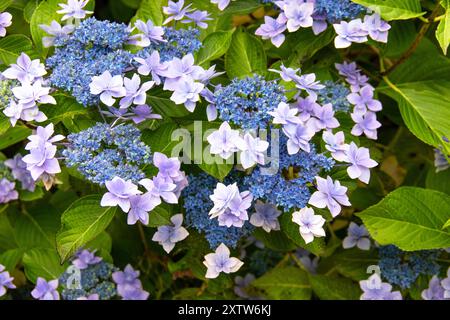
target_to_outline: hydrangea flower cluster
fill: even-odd
[[[71,134],[67,137],[68,143],[66,149],[62,151],[67,166],[74,167],[88,180],[102,185],[116,177],[137,182],[145,177],[144,173],[141,169],[142,166],[151,163],[152,159],[150,148],[140,140],[141,133],[137,128],[130,124],[123,124],[112,127],[107,124],[101,123],[97,123],[96,125],[80,132]]]
[[[260,36],[264,39],[270,39],[274,46],[279,47],[284,43],[285,39],[284,31],[295,32],[301,28],[307,28],[311,27],[315,35],[322,33],[328,28],[328,22],[332,24],[337,35],[335,39],[335,48],[344,48],[348,47],[353,43],[362,43],[368,41],[368,36],[376,41],[386,43],[388,38],[388,33],[390,26],[387,22],[383,21],[378,14],[367,15],[361,16],[368,12],[365,8],[348,0],[284,0],[274,2],[275,6],[281,11],[277,18],[273,18],[269,16],[265,16],[265,22],[256,30],[255,34]]]

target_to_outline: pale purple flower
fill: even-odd
[[[341,48],[345,48],[349,47],[352,43],[362,43],[368,41],[368,32],[365,28],[364,24],[362,23],[361,19],[356,19],[349,22],[341,21],[340,24],[332,24],[338,36],[335,39],[335,47],[339,49]]]
[[[223,11],[229,5],[231,0],[211,0],[211,3],[219,5],[218,6],[219,10]]]
[[[221,272],[228,274],[233,273],[239,270],[242,266],[243,262],[238,259],[234,257],[230,257],[230,251],[225,244],[221,243],[215,251],[216,252],[205,255],[203,263],[207,268],[207,271],[205,277],[210,279],[217,278]]]
[[[23,157],[23,161],[27,164],[27,169],[30,173],[32,177],[35,181],[43,174],[48,174],[53,175],[62,171],[61,170],[58,161],[55,157],[57,149],[56,146],[46,143],[42,139],[38,146],[30,149],[30,153]]]
[[[177,214],[171,217],[172,225],[167,225],[158,227],[157,231],[155,233],[152,238],[152,240],[159,243],[168,254],[174,247],[176,243],[181,241],[185,239],[189,234],[187,230],[182,226],[183,218],[183,214]]]
[[[199,67],[196,68],[195,76],[195,80],[197,80],[205,85],[210,83],[210,80],[221,75],[225,73],[226,72],[216,72],[215,67],[216,69],[216,65],[212,65],[208,70],[204,70],[203,68]]]
[[[99,263],[103,259],[100,257],[95,256],[95,251],[92,252],[88,250],[83,250],[76,255],[76,259],[72,261],[72,264],[76,267],[81,270],[85,269],[92,265]]]
[[[303,0],[298,0],[296,1],[292,1],[285,5],[283,7],[284,14],[287,20],[287,28],[289,32],[295,32],[301,27],[305,28],[313,26],[313,20],[312,15],[314,11],[314,3],[304,3]]]
[[[154,26],[152,20],[148,20],[146,23],[140,19],[135,22],[135,27],[142,33],[134,35],[129,38],[128,43],[135,45],[141,46],[142,47],[146,47],[150,46],[151,42],[163,42],[167,41],[163,38],[164,32],[164,28],[160,26]]]
[[[94,293],[84,297],[80,297],[76,299],[82,301],[87,300],[92,301],[96,300],[100,300],[99,295]]]
[[[316,133],[307,126],[303,124],[298,124],[294,125],[292,124],[288,124],[283,127],[283,131],[289,139],[288,140],[287,145],[288,153],[291,155],[298,153],[300,149],[310,153],[310,146],[309,142]]]
[[[372,16],[366,15],[364,18],[364,25],[369,34],[370,37],[374,40],[380,42],[387,43],[388,39],[388,32],[391,28],[391,26],[385,21],[381,19],[380,15],[376,14],[370,15]]]
[[[208,121],[214,121],[218,116],[218,111],[216,106],[214,103],[214,94],[207,88],[206,88],[201,92],[201,96],[209,103],[207,107],[206,108],[206,112]]]
[[[54,45],[56,38],[65,37],[74,31],[75,27],[76,26],[68,24],[70,25],[61,26],[57,21],[53,20],[50,25],[46,25],[42,24],[38,26],[48,34],[52,36],[51,37],[47,36],[42,38],[43,45],[46,49]]]
[[[299,211],[295,211],[292,215],[292,221],[300,226],[299,229],[300,234],[304,240],[306,244],[313,242],[315,237],[325,237],[326,235],[325,231],[323,228],[323,226],[326,221],[321,215],[315,215],[313,209],[306,207]]]
[[[361,288],[363,292],[359,300],[402,300],[402,297],[400,291],[392,291],[392,284],[382,282],[380,276],[376,273],[372,275],[366,280],[363,280],[359,282]]]
[[[157,119],[162,119],[162,116],[158,114],[153,113],[153,111],[151,107],[145,104],[143,105],[139,105],[135,107],[131,110],[133,114],[131,118],[134,123],[138,124],[146,120]]]
[[[330,131],[324,131],[322,137],[322,138],[325,143],[325,147],[327,150],[331,152],[332,157],[338,161],[346,161],[347,157],[345,151],[347,150],[348,146],[345,142],[345,136],[343,132],[341,131],[334,134]]]
[[[182,23],[187,23],[194,22],[199,28],[206,29],[209,25],[204,21],[208,21],[212,20],[209,13],[206,11],[195,10],[197,11],[195,11],[191,13],[187,13],[186,15],[188,19],[182,21]]]
[[[6,28],[12,25],[12,15],[8,12],[3,12],[1,13],[0,14],[0,37],[4,37],[6,34]]]
[[[231,203],[236,196],[239,195],[239,190],[237,184],[235,183],[227,186],[219,182],[216,187],[213,193],[210,197],[214,204],[213,208],[209,211],[209,215],[211,215],[211,218],[215,218],[225,212],[226,209],[230,207]]]
[[[163,7],[163,12],[169,17],[162,24],[166,24],[173,20],[178,21],[183,19],[188,12],[188,11],[192,4],[190,4],[185,7],[184,6],[184,0],[180,0],[177,2],[171,1],[169,0],[168,5],[167,7]]]
[[[134,270],[131,265],[128,264],[125,268],[123,272],[121,271],[114,272],[112,275],[113,280],[117,285],[117,293],[121,296],[123,300],[147,300],[149,294],[142,289],[142,283],[138,278],[140,273],[138,270]]]
[[[314,95],[309,95],[309,96],[305,98],[299,97],[294,105],[298,110],[299,112],[299,117],[301,121],[305,122],[314,114],[314,110],[320,107],[320,106],[316,101],[318,96]]]
[[[0,181],[0,203],[7,203],[13,200],[17,200],[19,196],[17,191],[15,189],[15,182],[11,182],[7,179],[3,177]]]
[[[160,74],[165,77],[164,86],[164,90],[174,91],[178,89],[181,82],[185,81],[192,82],[192,80],[199,80],[205,71],[202,67],[196,66],[194,63],[194,58],[192,54],[188,54],[181,59],[175,58],[165,63],[166,69]]]
[[[200,94],[204,88],[204,84],[196,82],[190,79],[183,79],[182,81],[178,81],[178,84],[170,98],[176,104],[184,104],[188,111],[193,112],[195,109],[197,103],[200,99]]]
[[[370,179],[370,168],[377,167],[378,163],[370,158],[369,149],[364,147],[359,148],[354,142],[351,142],[346,152],[346,162],[351,164],[347,169],[347,173],[352,180],[357,178],[364,183],[368,184]]]
[[[246,169],[250,168],[256,164],[265,165],[265,159],[264,154],[269,147],[269,143],[257,137],[255,139],[250,133],[246,133],[243,138],[244,145],[238,145],[241,151],[240,156],[240,161],[243,168]]]
[[[34,299],[45,300],[60,300],[60,296],[58,290],[57,292],[58,284],[59,284],[57,279],[55,280],[48,281],[48,282],[44,279],[38,276],[35,288],[31,291],[31,294]]]
[[[317,91],[322,89],[326,87],[319,82],[321,81],[316,81],[316,75],[313,73],[309,74],[305,74],[295,78],[294,81],[296,83],[296,87],[301,90],[305,90],[308,94],[314,97],[318,96],[317,95],[316,91]]]
[[[350,86],[351,92],[359,92],[363,86],[369,86],[371,87],[369,83],[368,84],[369,79],[367,76],[360,73],[357,73],[357,74],[351,77],[346,78],[346,82],[351,85]]]
[[[338,120],[334,116],[335,112],[334,112],[332,104],[325,104],[327,105],[316,107],[313,111],[313,116],[308,121],[308,126],[317,132],[325,129],[329,129],[338,128],[339,124]]]
[[[348,188],[341,185],[339,181],[333,181],[331,177],[327,176],[327,179],[316,176],[317,187],[318,191],[314,192],[311,197],[308,203],[318,208],[323,208],[327,207],[330,211],[333,217],[336,217],[341,211],[341,205],[346,206],[350,206],[351,204],[346,193]]]
[[[444,298],[446,299],[450,299],[450,266],[447,271],[447,277],[441,281],[441,286],[443,287],[444,291]]]
[[[31,60],[27,54],[22,52],[18,58],[16,64],[12,64],[9,68],[3,71],[2,75],[8,79],[16,79],[23,83],[31,83],[39,79],[47,73],[44,64],[41,63],[39,59]]]
[[[54,132],[54,126],[52,122],[45,127],[40,127],[42,126],[37,127],[35,134],[31,135],[26,139],[30,140],[30,141],[25,147],[26,150],[31,150],[34,148],[38,148],[41,144],[45,143],[43,144],[51,145],[52,143],[60,141],[64,139],[64,136],[60,135],[57,135],[53,137],[52,136]]]
[[[367,112],[364,114],[356,113],[352,113],[351,116],[352,120],[355,122],[355,126],[352,129],[351,134],[355,136],[360,136],[364,134],[370,139],[377,140],[377,129],[381,127],[381,123],[377,121],[376,114],[372,112]]]
[[[99,76],[93,76],[90,85],[90,93],[94,95],[100,95],[100,99],[104,104],[108,106],[112,106],[115,102],[115,98],[124,97],[126,94],[126,90],[123,85],[123,79],[121,75],[112,76],[109,71],[105,71],[104,73]]]
[[[234,282],[235,284],[234,289],[234,293],[241,298],[248,299],[253,298],[248,294],[246,290],[255,279],[254,275],[250,273],[249,273],[244,276],[246,277],[237,276],[235,277]]]
[[[124,285],[119,287],[118,288],[118,293],[122,298],[122,300],[139,300],[139,301],[143,300],[147,300],[149,296],[148,292],[142,289],[142,287],[136,287],[128,285]]]
[[[280,74],[281,77],[283,81],[289,82],[294,80],[298,78],[299,77],[297,73],[301,71],[298,67],[298,69],[294,69],[289,67],[284,67],[286,66],[282,65],[280,66],[280,70],[273,69],[269,69],[269,71],[274,72]]]
[[[21,87],[16,87],[12,89],[13,94],[23,108],[26,109],[34,107],[37,103],[46,104],[52,104],[56,105],[56,101],[53,97],[49,95],[50,88],[42,87],[41,81],[37,81],[31,85],[31,84],[24,82]]]
[[[280,102],[276,109],[273,111],[267,113],[274,117],[275,118],[271,121],[275,124],[280,124],[284,125],[291,124],[297,124],[302,122],[300,118],[297,114],[299,110],[296,108],[290,108],[290,105],[284,102]]]
[[[351,78],[356,77],[359,73],[360,75],[360,71],[358,68],[356,63],[354,62],[348,63],[350,62],[345,61],[341,64],[336,63],[334,67],[338,70],[339,74],[347,78]]]
[[[143,224],[147,225],[149,221],[149,212],[153,210],[155,207],[159,205],[161,201],[157,199],[150,193],[146,193],[142,195],[134,195],[129,198],[130,202],[130,211],[128,212],[127,223],[128,225],[132,225],[139,221]]]
[[[231,200],[228,206],[225,211],[218,216],[219,226],[225,226],[229,227],[233,226],[236,227],[241,228],[248,219],[247,209],[249,209],[252,203],[253,198],[252,194],[248,191],[243,191],[245,192],[237,193]]]
[[[155,50],[152,54],[146,57],[145,59],[137,57],[134,58],[137,62],[141,64],[137,69],[138,73],[145,76],[151,74],[152,78],[157,86],[158,85],[161,84],[161,80],[160,76],[162,76],[167,69],[167,64],[161,63],[160,58],[159,52]]]
[[[318,35],[326,30],[328,26],[327,20],[325,15],[313,14],[313,19],[314,19],[313,23],[312,28],[314,35]]]
[[[21,119],[24,108],[23,110],[23,105],[17,103],[13,100],[10,100],[9,105],[9,106],[4,109],[3,112],[9,119],[11,124],[14,127],[16,125],[17,121]]]
[[[130,180],[126,181],[121,178],[116,176],[110,181],[106,181],[105,185],[108,191],[108,192],[103,195],[100,205],[103,207],[110,206],[119,206],[126,214],[130,209],[131,205],[130,200],[131,197],[142,193],[134,183]]]
[[[23,160],[21,154],[17,154],[11,159],[5,160],[4,163],[6,167],[10,168],[12,174],[15,180],[20,180],[22,188],[31,192],[35,191],[35,183],[30,174],[28,170],[26,169],[27,165]]]
[[[16,287],[13,283],[14,278],[10,276],[9,272],[7,271],[5,271],[5,267],[4,266],[0,264],[0,297],[1,297],[6,294],[7,288],[11,289],[15,289]]]
[[[258,200],[255,205],[255,211],[250,218],[250,223],[257,227],[262,227],[264,231],[269,232],[272,230],[280,230],[280,225],[278,219],[282,212],[278,210],[277,207],[272,204],[268,203],[264,203]]]
[[[164,177],[167,177],[175,181],[179,180],[181,174],[182,174],[180,170],[181,166],[180,160],[176,157],[169,158],[164,154],[159,152],[155,152],[153,156],[153,165],[159,169],[159,174]]]
[[[352,248],[356,246],[362,250],[369,250],[371,245],[368,232],[364,225],[358,226],[355,222],[351,222],[347,230],[347,237],[345,237],[342,244],[344,249]]]
[[[79,19],[83,19],[88,15],[94,13],[91,11],[89,11],[82,9],[88,4],[89,0],[68,0],[67,4],[61,3],[59,5],[62,9],[58,10],[57,13],[60,14],[64,14],[64,15],[61,20],[63,21],[68,19],[71,18]]]
[[[207,140],[211,146],[210,151],[211,154],[216,154],[224,159],[228,159],[233,153],[239,150],[237,146],[238,145],[242,144],[242,139],[239,134],[239,131],[231,129],[230,125],[226,122],[223,122],[219,128],[219,129],[214,132],[207,137]]]
[[[120,101],[120,108],[128,108],[131,104],[140,105],[144,105],[146,101],[147,95],[146,97],[146,92],[152,88],[155,83],[154,81],[150,81],[144,82],[141,86],[141,80],[138,74],[134,74],[132,78],[130,79],[126,77],[123,80],[126,91],[125,95]]]
[[[429,284],[428,288],[423,290],[421,294],[422,299],[425,300],[445,300],[444,295],[445,290],[444,289],[440,284],[441,280],[437,277],[439,276],[434,275],[429,282]]]
[[[286,23],[280,21],[269,16],[265,16],[265,23],[263,24],[256,30],[255,35],[261,36],[265,40],[270,39],[273,45],[277,47],[277,48],[281,46],[285,40],[285,36],[283,33],[286,29]]]
[[[139,181],[139,185],[140,184],[145,187],[150,194],[155,198],[155,203],[162,198],[165,202],[173,204],[178,203],[178,198],[175,192],[177,185],[173,183],[172,179],[168,179],[160,174],[159,174],[151,179],[146,178]]]
[[[374,94],[374,90],[372,86],[367,85],[360,89],[359,93],[354,92],[348,95],[347,99],[351,104],[355,106],[354,108],[354,112],[364,114],[367,110],[375,112],[382,110],[382,104],[377,100],[373,99]]]

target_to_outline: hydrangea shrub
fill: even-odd
[[[0,4],[0,299],[76,300],[239,299],[450,300],[450,61],[446,54],[450,41],[450,6],[448,1],[308,0],[161,0],[155,1],[29,0],[18,6],[6,0]]]

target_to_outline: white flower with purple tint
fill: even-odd
[[[162,24],[166,24],[173,20],[178,21],[183,19],[188,12],[188,11],[192,4],[190,4],[185,7],[184,6],[184,0],[179,0],[178,2],[170,1],[169,0],[168,5],[167,7],[163,7],[163,12],[169,17]]]
[[[348,188],[341,185],[339,181],[333,181],[331,177],[328,176],[327,179],[322,178],[317,176],[316,179],[317,187],[318,191],[314,192],[311,197],[308,203],[318,208],[323,208],[327,207],[330,211],[333,217],[336,217],[341,211],[341,205],[346,206],[352,206],[346,194]]]
[[[381,123],[377,121],[376,114],[372,112],[367,112],[364,114],[356,113],[352,113],[351,116],[352,120],[355,122],[355,126],[352,129],[351,134],[355,136],[360,136],[364,134],[370,139],[377,140],[377,129],[381,127]]]
[[[156,85],[161,84],[161,80],[160,76],[164,75],[164,74],[167,69],[167,64],[161,63],[160,58],[159,52],[155,50],[152,54],[146,57],[145,59],[137,57],[134,58],[137,62],[141,64],[137,70],[139,74],[146,76],[150,74],[152,78]]]
[[[35,288],[31,291],[31,294],[34,299],[45,300],[60,300],[60,296],[58,290],[57,292],[58,284],[59,284],[57,279],[55,280],[48,281],[48,282],[44,279],[40,277],[37,278],[37,279]]]
[[[22,188],[31,192],[35,191],[35,183],[30,174],[28,170],[26,169],[27,165],[23,160],[22,154],[16,154],[12,159],[8,159],[4,161],[5,166],[9,168],[15,180],[20,180]]]
[[[356,19],[349,22],[341,21],[340,24],[332,24],[338,36],[335,39],[335,47],[339,49],[341,48],[345,48],[349,47],[352,43],[362,43],[368,41],[368,32],[365,27],[365,26],[360,19]]]
[[[168,225],[160,226],[155,233],[152,238],[152,240],[159,243],[168,254],[174,247],[176,243],[181,241],[185,239],[189,234],[187,230],[182,226],[183,218],[183,214],[177,214],[172,216],[170,220],[172,223],[172,225]]]
[[[355,222],[351,222],[347,230],[347,237],[345,237],[342,244],[344,249],[354,248],[355,246],[362,250],[369,250],[371,245],[368,232],[364,225],[358,226]]]
[[[277,48],[281,46],[285,40],[285,36],[283,33],[286,29],[286,24],[278,19],[275,19],[269,16],[265,16],[265,23],[263,24],[256,30],[255,35],[261,36],[265,40],[270,39],[273,45],[277,47]]]
[[[185,81],[190,82],[193,80],[199,80],[205,71],[202,67],[196,66],[194,63],[194,58],[192,54],[186,54],[182,59],[176,58],[170,61],[166,62],[166,70],[161,73],[166,78],[164,82],[164,90],[174,91],[178,89],[180,85],[180,83]]]
[[[321,215],[315,215],[313,209],[306,207],[300,210],[293,213],[292,216],[292,221],[300,226],[299,229],[300,234],[304,240],[306,244],[313,242],[315,237],[325,237],[326,235],[323,226],[326,221]]]
[[[292,124],[288,124],[283,127],[283,131],[289,139],[288,140],[287,145],[288,153],[291,155],[298,153],[300,149],[307,152],[310,152],[310,146],[309,142],[316,133],[307,126],[303,124],[298,124],[294,125]]]
[[[322,138],[325,143],[325,148],[331,152],[332,157],[338,161],[342,162],[347,160],[346,151],[348,147],[348,144],[345,144],[345,134],[341,131],[334,134],[330,131],[324,131],[322,137]]]
[[[23,83],[31,83],[37,80],[42,78],[47,72],[45,68],[44,64],[41,63],[39,59],[31,60],[29,56],[25,53],[21,53],[17,60],[16,64],[12,64],[9,68],[2,72],[3,76],[9,79],[16,79]]]
[[[319,82],[321,81],[316,81],[316,75],[313,73],[309,74],[302,75],[293,79],[296,84],[296,87],[301,90],[305,90],[308,94],[314,97],[318,96],[317,95],[316,91],[317,91],[322,89],[326,87]]]
[[[368,184],[370,179],[370,168],[377,167],[378,163],[370,158],[370,154],[368,149],[364,147],[359,148],[354,142],[351,142],[346,152],[346,162],[351,164],[347,169],[348,176],[352,179],[358,179],[364,183]]]
[[[211,3],[219,5],[218,6],[219,10],[223,11],[229,5],[231,0],[211,0]]]
[[[130,202],[130,209],[128,213],[127,222],[128,225],[132,225],[139,221],[143,224],[147,225],[149,221],[149,212],[153,210],[157,206],[162,202],[150,193],[146,193],[141,195],[134,195],[129,198]]]
[[[173,183],[172,179],[169,179],[159,174],[151,179],[146,178],[139,181],[139,185],[140,184],[145,187],[150,194],[155,198],[155,203],[159,201],[160,202],[161,197],[165,202],[173,204],[178,203],[178,198],[175,192],[177,185]]]
[[[359,282],[361,288],[363,292],[359,300],[402,300],[402,297],[400,291],[392,291],[392,284],[382,282],[380,277],[376,272],[366,280],[363,280]]]
[[[299,117],[301,121],[305,122],[314,114],[314,110],[315,110],[321,106],[316,102],[317,100],[317,96],[315,95],[309,95],[309,96],[305,98],[299,97],[294,105],[294,106],[299,112]]]
[[[429,282],[429,284],[428,288],[423,290],[421,294],[422,299],[425,300],[445,300],[444,295],[445,290],[444,289],[441,285],[441,281],[438,277],[438,276],[434,275]]]
[[[226,122],[223,122],[217,131],[214,132],[207,137],[207,140],[211,146],[210,149],[210,153],[218,155],[224,159],[228,159],[233,153],[238,151],[238,145],[242,145],[242,139],[239,134],[239,131],[231,129],[230,125]]]
[[[264,231],[269,232],[273,230],[276,231],[280,230],[280,225],[278,219],[282,212],[278,210],[277,207],[272,204],[268,203],[264,203],[258,200],[255,205],[255,211],[250,218],[250,223],[255,226],[263,228]]]
[[[382,104],[377,100],[373,99],[374,94],[374,90],[372,86],[368,85],[362,87],[358,93],[354,92],[348,95],[347,99],[351,104],[355,106],[354,111],[355,112],[363,114],[368,110],[374,112],[382,110]]]
[[[75,27],[76,26],[68,24],[70,25],[61,26],[57,21],[53,20],[50,25],[42,25],[44,24],[39,25],[39,27],[51,36],[46,36],[42,38],[43,45],[46,49],[54,45],[56,38],[65,37],[74,31]]]
[[[370,15],[372,16],[366,15],[364,18],[364,25],[369,34],[369,35],[373,40],[384,43],[387,43],[388,39],[388,32],[391,28],[391,26],[385,21],[381,19],[380,15],[376,14]]]
[[[109,71],[105,71],[104,73],[99,76],[92,77],[92,81],[89,85],[90,89],[90,93],[94,95],[100,95],[100,99],[104,104],[108,106],[112,106],[115,102],[115,98],[124,97],[126,94],[126,90],[123,85],[123,79],[121,75],[112,76]]]
[[[0,14],[0,37],[4,37],[6,34],[6,28],[12,25],[12,15],[8,12],[3,12],[1,13]]]
[[[264,155],[269,146],[269,143],[257,137],[255,139],[250,133],[246,133],[243,138],[244,144],[237,146],[241,149],[240,158],[241,164],[244,169],[252,168],[255,164],[265,165],[265,157]]]
[[[325,129],[329,129],[338,128],[339,124],[338,120],[334,116],[335,113],[331,104],[325,104],[327,105],[315,107],[313,111],[313,116],[308,121],[308,126],[317,132]]]
[[[163,42],[167,41],[163,38],[164,32],[164,28],[160,26],[155,26],[151,19],[146,22],[138,19],[135,23],[135,27],[142,33],[134,35],[129,38],[128,43],[131,44],[143,47],[147,47],[150,46],[151,42]]]
[[[225,226],[229,227],[233,226],[236,227],[241,228],[248,219],[247,209],[249,209],[252,203],[253,197],[249,191],[245,191],[237,194],[233,197],[225,211],[218,216],[219,226]],[[210,217],[213,218],[213,216]]]
[[[42,126],[37,127],[35,134],[29,136],[28,139],[30,141],[25,147],[26,150],[31,150],[31,149],[39,147],[41,144],[52,145],[52,143],[60,141],[64,139],[64,136],[60,135],[57,135],[53,137],[52,136],[54,133],[54,125],[51,123],[44,127],[40,127]]]
[[[205,277],[210,279],[217,278],[221,272],[228,274],[236,272],[243,266],[243,262],[238,259],[234,257],[230,257],[230,251],[225,244],[221,243],[217,248],[214,253],[212,253],[205,255],[203,263],[207,268],[207,271]]]
[[[183,79],[183,81],[179,81],[178,84],[170,98],[176,104],[184,104],[188,111],[193,112],[195,109],[197,103],[200,99],[200,94],[205,86],[201,83],[195,82],[191,79]]]
[[[46,104],[52,104],[56,105],[56,101],[53,97],[49,95],[50,91],[50,88],[42,87],[41,81],[37,81],[31,85],[31,84],[27,83],[22,83],[22,86],[13,88],[12,91],[15,97],[25,110],[26,109],[34,107],[37,103]]]
[[[76,259],[72,261],[72,264],[76,267],[81,270],[85,269],[92,265],[99,263],[103,259],[100,257],[95,256],[95,252],[96,251],[92,252],[88,250],[82,250],[82,251],[76,254]]]
[[[312,15],[314,11],[314,3],[304,3],[303,0],[295,0],[297,1],[292,1],[285,5],[283,7],[284,14],[287,20],[287,28],[289,32],[293,32],[297,31],[300,27],[304,28],[313,27],[313,20]]]
[[[88,4],[89,0],[68,0],[67,4],[61,3],[59,5],[62,9],[58,10],[57,13],[60,14],[64,14],[64,15],[61,20],[63,21],[68,19],[71,18],[79,19],[83,19],[88,15],[94,13],[91,11],[89,11],[82,9]]]
[[[126,214],[130,209],[131,205],[130,200],[131,197],[142,193],[134,183],[130,180],[126,181],[121,178],[116,176],[110,181],[106,181],[105,185],[108,190],[108,192],[103,195],[100,205],[103,207],[108,206],[119,206]]]
[[[272,121],[275,124],[280,124],[284,125],[291,124],[297,124],[302,122],[298,115],[297,114],[299,110],[296,108],[291,108],[290,105],[284,102],[280,102],[276,109],[273,111],[267,113],[274,117]]]
[[[188,19],[182,21],[182,23],[190,23],[192,22],[196,24],[199,28],[206,29],[209,25],[205,22],[213,19],[209,17],[211,16],[210,15],[207,11],[203,11],[197,10],[191,13],[187,13],[186,15]]]
[[[13,200],[17,200],[19,198],[19,194],[18,193],[15,189],[15,182],[12,182],[5,178],[0,179],[0,203],[7,203]]]
[[[284,67],[286,66],[282,65],[280,66],[280,70],[273,69],[269,69],[269,71],[274,72],[280,74],[281,77],[283,81],[289,82],[294,80],[298,78],[298,72],[302,71],[298,68],[299,69],[295,69],[288,67]]]
[[[135,73],[131,79],[124,77],[124,84],[126,91],[125,95],[120,101],[120,108],[128,108],[131,104],[140,105],[144,105],[146,101],[147,95],[146,97],[146,92],[152,88],[155,83],[154,81],[150,81],[144,82],[141,86],[141,81],[140,77]]]
[[[218,183],[213,193],[210,197],[214,204],[213,208],[209,211],[209,215],[211,215],[211,218],[214,218],[225,212],[225,211],[230,205],[234,198],[239,194],[239,190],[236,183],[227,186],[221,183]]]
[[[16,287],[13,283],[14,278],[10,276],[10,275],[8,271],[5,271],[5,267],[4,266],[0,264],[0,297],[1,297],[6,294],[7,288],[10,289],[15,289]]]

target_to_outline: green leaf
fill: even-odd
[[[21,201],[33,201],[42,198],[44,195],[44,191],[43,193],[42,187],[37,186],[33,192],[26,190],[23,189],[19,190],[19,197]]]
[[[196,64],[203,66],[208,66],[209,62],[219,58],[225,54],[229,49],[234,31],[234,29],[227,31],[220,31],[209,34],[204,40],[201,48],[197,55]]]
[[[450,246],[450,233],[441,229],[449,218],[450,214],[450,197],[446,194],[436,191],[413,187],[401,187],[388,195],[379,203],[357,214],[363,221],[373,238],[382,245],[393,244],[406,251],[446,248]]]
[[[261,2],[257,0],[237,0],[239,1],[235,1],[231,2],[229,6],[224,10],[224,14],[243,15],[248,14],[253,12],[260,7],[261,7]]]
[[[261,228],[257,228],[252,235],[257,239],[263,242],[265,247],[269,248],[273,250],[285,252],[293,250],[297,248],[297,247],[283,232],[279,231],[272,231],[269,233],[265,231]]]
[[[156,88],[149,91],[147,95],[147,102],[153,109],[156,113],[160,114],[164,118],[177,118],[184,117],[191,113],[186,109],[184,105],[177,105],[170,99],[171,93],[163,90],[159,88]]]
[[[57,249],[63,263],[81,247],[93,239],[106,229],[114,216],[117,207],[100,207],[101,196],[97,195],[89,195],[74,202],[61,216],[61,228],[56,237]]]
[[[0,3],[0,12],[6,11],[4,10],[9,7],[13,2],[13,0],[2,0]]]
[[[10,222],[7,215],[7,214],[3,211],[7,209],[7,205],[3,205],[0,209],[0,249],[2,252],[11,249],[17,248],[17,243],[15,239],[14,233],[15,231]]]
[[[248,76],[254,73],[262,73],[266,71],[267,67],[267,58],[262,44],[260,40],[241,29],[239,29],[234,32],[230,47],[225,57],[225,69],[229,77],[230,78]]]
[[[443,229],[449,228],[450,226],[450,217],[448,221],[447,219],[447,221],[442,228]]]
[[[312,289],[317,296],[322,300],[359,300],[361,294],[361,290],[359,286],[354,282],[348,279],[342,278],[333,277],[322,275],[309,275],[309,277]]]
[[[157,227],[171,224],[170,217],[171,216],[170,212],[165,209],[164,209],[162,205],[161,205],[153,209],[149,214],[149,222],[148,227]]]
[[[450,43],[450,0],[441,0],[441,5],[446,9],[444,17],[440,22],[436,30],[436,37],[445,55],[447,54],[447,50]]]
[[[1,254],[0,255],[0,264],[4,266],[7,271],[12,272],[13,272],[17,265],[18,265],[22,258],[24,253],[23,249],[12,249],[6,251]]]
[[[84,115],[88,114],[89,110],[85,107],[77,102],[73,97],[67,96],[63,94],[55,94],[54,97],[57,103],[56,105],[49,105],[41,106],[40,108],[48,118],[48,122],[49,121],[55,124],[58,123],[66,118],[73,118],[78,115]]]
[[[449,194],[450,194],[450,170],[446,170],[438,172],[436,172],[434,167],[433,167],[428,170],[428,172],[425,184],[427,189],[431,189],[443,192]]]
[[[162,10],[163,4],[163,0],[142,0],[140,6],[135,15],[131,21],[132,25],[136,20],[142,20],[146,22],[150,19],[157,26],[161,26],[164,18]]]
[[[311,297],[311,284],[310,286],[307,273],[295,267],[290,266],[286,267],[280,267],[273,269],[259,278],[253,281],[251,285],[257,288],[264,290],[268,299],[297,300],[309,300]]]
[[[24,35],[18,34],[13,34],[0,39],[0,63],[8,65],[16,62],[16,61],[21,52],[30,53],[32,50],[32,43],[30,39]]]
[[[47,280],[51,280],[58,279],[65,270],[68,265],[60,264],[58,255],[56,251],[52,249],[47,249],[37,248],[29,251],[24,254],[23,258],[23,262],[25,270],[25,274],[29,280],[35,283],[37,278],[41,277]]]
[[[303,238],[301,237],[299,229],[299,225],[298,225],[292,221],[292,213],[286,212],[280,216],[279,222],[280,220],[281,231],[283,231],[289,239],[291,239],[296,245],[301,247],[315,254],[316,255],[320,255],[324,252],[325,248],[325,243],[324,238],[315,238],[313,242],[306,244]]]
[[[179,128],[176,124],[171,122],[166,122],[168,123],[163,124],[155,130],[144,130],[142,133],[142,141],[151,147],[152,152],[158,152],[163,153],[170,158],[173,147],[179,143],[178,141],[172,141],[172,133]]]
[[[424,15],[426,12],[422,12],[420,0],[352,0],[353,2],[364,6],[368,8],[381,15],[382,18],[388,21],[395,20],[405,20],[419,17]]]
[[[367,268],[372,265],[377,265],[379,261],[378,253],[373,250],[369,251],[361,250],[357,248],[343,250],[328,258],[332,260],[337,271],[342,275],[357,281],[363,280],[368,278]]]
[[[31,133],[31,129],[30,129],[26,127],[19,126],[15,126],[17,127],[12,127],[5,132],[4,134],[0,135],[0,150],[2,150],[23,140],[27,138]]]

